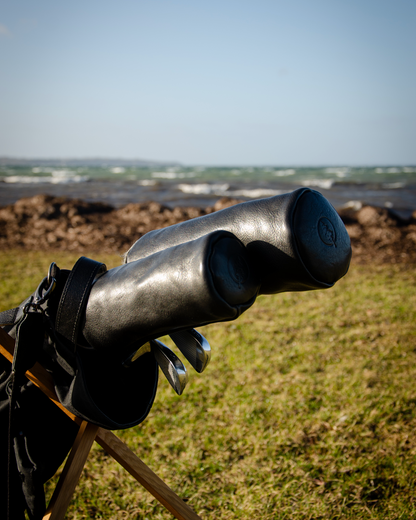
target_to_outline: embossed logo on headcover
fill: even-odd
[[[336,233],[333,225],[330,220],[326,217],[321,217],[318,222],[317,227],[318,225],[318,232],[321,240],[327,245],[336,247]]]
[[[232,278],[239,288],[245,283],[249,275],[249,268],[247,264],[244,259],[240,256],[233,256],[228,259],[228,266],[229,272]]]

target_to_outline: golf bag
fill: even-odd
[[[0,314],[0,325],[17,340],[13,365],[1,359],[0,393],[1,435],[2,464],[0,483],[3,495],[9,480],[9,494],[0,498],[0,517],[19,518],[25,507],[31,519],[38,520],[44,512],[43,484],[60,465],[76,434],[78,428],[26,380],[24,374],[37,360],[52,374],[57,395],[61,403],[77,416],[107,429],[129,428],[142,422],[148,414],[155,398],[160,366],[169,379],[181,363],[156,339],[167,334],[183,346],[184,333],[194,342],[182,351],[192,363],[192,345],[201,345],[201,337],[192,328],[211,323],[236,319],[252,305],[258,295],[329,288],[348,271],[351,255],[350,240],[341,219],[325,198],[316,191],[304,188],[285,195],[239,204],[215,213],[146,234],[128,250],[124,265],[108,270],[99,262],[81,257],[71,270],[64,270],[53,264],[35,292],[18,307]],[[39,420],[48,425],[48,435],[60,439],[56,444],[39,434]],[[178,381],[170,381],[178,393],[182,392],[184,381],[179,374]],[[192,365],[201,372],[208,359],[198,368],[198,362]],[[164,371],[164,362],[172,364]]]

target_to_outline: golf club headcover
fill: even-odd
[[[219,229],[231,232],[247,247],[251,269],[260,277],[260,285],[259,294],[269,294],[287,291],[298,291],[329,288],[348,271],[351,255],[350,239],[342,221],[333,207],[319,192],[303,187],[293,192],[264,199],[241,203],[217,212],[144,234],[129,250],[125,256],[125,261],[130,262],[147,257],[161,250],[195,239]]]
[[[182,330],[210,323],[233,320],[253,304],[259,291],[259,276],[250,268],[247,250],[235,236],[226,231],[214,231],[206,235],[162,250],[148,256],[107,271],[93,285],[87,303],[82,331],[83,337],[81,344],[102,352],[110,352],[113,359],[122,362],[142,344],[176,330]]]

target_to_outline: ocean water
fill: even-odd
[[[309,187],[321,192],[337,208],[349,206],[358,208],[367,204],[409,212],[416,209],[416,166],[333,167],[298,167],[294,166],[213,167],[173,165],[139,165],[120,160],[94,164],[84,164],[80,161],[60,161],[44,164],[26,162],[25,164],[0,164],[0,206],[10,204],[22,197],[43,193],[59,196],[77,197],[85,200],[106,202],[118,207],[127,203],[154,200],[170,206],[194,206],[205,207],[214,204],[220,197],[230,197],[245,200],[268,197],[288,192],[300,187]]]

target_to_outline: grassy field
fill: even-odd
[[[162,375],[155,404],[148,419],[138,427],[117,433],[140,457],[205,519],[408,519],[416,516],[416,266],[352,267],[349,274],[331,290],[260,297],[254,307],[235,322],[212,325],[201,329],[211,344],[213,352],[211,363],[201,376],[189,369],[190,381],[182,397],[176,396]],[[171,519],[172,515],[165,510],[96,444],[89,460],[67,519]],[[62,267],[71,267],[76,255],[30,253],[23,259],[11,253],[1,253],[1,310],[16,305],[34,289],[53,259]],[[99,257],[111,267],[120,263],[120,257]]]

